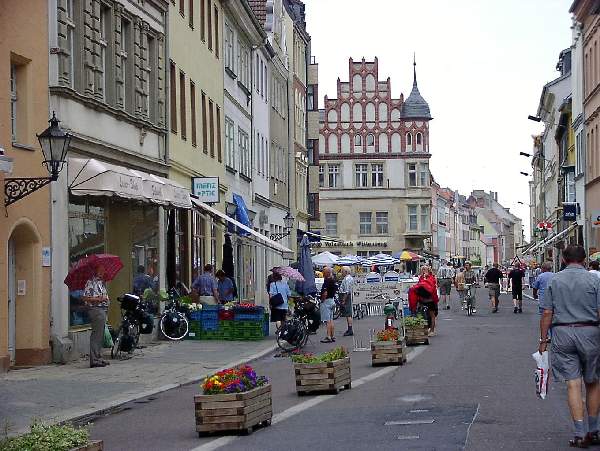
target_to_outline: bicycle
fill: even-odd
[[[311,333],[316,331],[320,324],[320,318],[317,299],[311,296],[308,296],[296,304],[291,318],[286,320],[276,332],[276,339],[278,347],[286,352],[290,352],[301,349],[305,346]]]
[[[178,290],[172,289],[169,293],[169,302],[161,316],[159,322],[159,326],[163,336],[173,341],[177,341],[182,339],[187,336],[189,329],[189,323],[187,317],[189,310],[187,307],[180,303],[180,296]]]
[[[145,303],[141,302],[139,297],[131,294],[125,294],[124,296],[117,298],[121,308],[122,319],[121,324],[116,332],[114,332],[113,343],[111,350],[111,358],[115,359],[122,358],[124,353],[132,354],[134,349],[138,348],[140,333],[151,333],[154,324],[149,322],[147,311],[147,307]]]
[[[473,284],[465,283],[465,292],[464,301],[466,311],[468,316],[472,316],[476,311],[474,304],[475,298],[475,294],[472,289],[472,288],[477,285]]]

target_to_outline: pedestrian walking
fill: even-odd
[[[91,368],[108,366],[110,363],[102,359],[102,352],[104,336],[104,330],[106,322],[107,312],[110,303],[104,279],[105,269],[103,265],[98,265],[92,277],[87,281],[81,298],[86,308],[91,327],[89,360]]]
[[[591,261],[589,265],[591,267],[590,268],[589,272],[600,278],[600,262],[596,261]]]
[[[550,327],[552,327],[551,354],[551,367],[555,380],[566,381],[568,394],[568,404],[573,422],[574,437],[569,443],[570,447],[586,448],[590,445],[600,445],[600,438],[598,432],[598,415],[600,404],[600,327],[599,311],[600,307],[600,279],[586,271],[583,265],[587,254],[582,246],[570,245],[563,251],[563,258],[566,268],[553,276],[544,294],[541,304],[543,312],[540,324],[540,341],[538,349],[540,353],[546,352]],[[586,404],[585,408],[582,396],[582,380],[586,393]],[[587,406],[587,429],[584,415]]]
[[[546,261],[541,266],[541,273],[535,279],[532,285],[533,291],[533,295],[534,299],[538,300],[539,313],[542,314],[543,312],[542,306],[545,292],[554,274],[552,271],[553,267],[552,262]]]
[[[465,287],[464,268],[460,268],[455,277],[454,284],[456,289],[459,296],[459,300],[461,308],[461,310],[464,310],[465,294]]]
[[[324,282],[321,291],[321,303],[320,305],[321,321],[326,323],[326,328],[327,334],[325,338],[320,341],[323,343],[328,343],[335,342],[333,314],[335,305],[334,298],[338,288],[332,273],[332,269],[326,266],[323,270]]]
[[[199,298],[199,302],[211,305],[217,305],[219,301],[218,285],[216,280],[212,273],[214,267],[210,264],[206,264],[203,269],[205,271],[193,282],[192,287],[193,291]]]
[[[451,292],[451,287],[453,283],[455,275],[455,271],[450,261],[446,261],[446,265],[440,267],[438,271],[437,278],[439,284],[440,296],[440,300],[442,304],[442,309],[450,309],[450,301],[449,297]]]
[[[502,271],[500,271],[498,263],[494,263],[492,268],[487,271],[485,275],[485,281],[488,287],[489,291],[489,295],[492,305],[492,313],[497,313],[498,311],[500,292],[500,281],[504,278]]]
[[[515,264],[513,268],[508,275],[508,282],[507,289],[510,289],[512,284],[512,295],[513,299],[514,313],[522,313],[523,287],[523,279],[525,276],[524,272],[520,268],[519,264]]]
[[[217,286],[219,297],[220,302],[224,304],[230,302],[234,300],[234,284],[231,278],[227,277],[226,273],[221,269],[216,272],[217,282]]]
[[[274,272],[272,274],[271,281],[269,284],[269,296],[270,302],[273,297],[280,295],[282,302],[272,306],[271,309],[271,322],[275,322],[277,330],[286,320],[287,314],[289,307],[288,300],[291,295],[291,291],[287,282],[285,282],[280,274]],[[272,305],[271,301],[269,305]]]
[[[354,278],[352,277],[350,268],[345,265],[342,269],[343,279],[339,288],[339,300],[342,307],[342,316],[346,317],[347,323],[347,331],[342,335],[347,336],[353,336],[353,329],[352,318],[353,314],[352,297],[352,291],[354,283]]]

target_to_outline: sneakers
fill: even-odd
[[[477,311],[474,307],[472,310],[472,313],[477,313]]]
[[[333,340],[329,337],[326,337],[323,339],[319,341],[322,343],[331,343],[335,340]]]
[[[348,330],[342,335],[345,336],[353,336],[353,332],[352,330]]]
[[[451,309],[450,305],[446,305],[446,309],[449,310]]]

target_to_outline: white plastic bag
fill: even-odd
[[[549,358],[547,350],[540,355],[539,351],[531,355],[536,362],[535,378],[536,386],[536,393],[541,399],[545,399],[547,395],[548,384],[549,374]]]

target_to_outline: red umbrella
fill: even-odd
[[[292,280],[301,281],[301,282],[305,281],[305,279],[300,272],[296,269],[295,269],[288,266],[284,267],[279,267],[273,268],[273,272],[279,274],[283,277],[286,277]]]
[[[98,267],[103,266],[105,270],[103,281],[112,281],[119,271],[124,267],[120,257],[114,255],[104,254],[95,254],[83,258],[77,262],[69,272],[64,281],[70,290],[80,290],[85,288],[87,281],[93,277]]]

